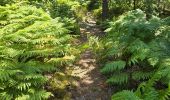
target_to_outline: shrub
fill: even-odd
[[[72,36],[68,34],[71,31],[64,27],[65,24],[61,22],[59,18],[52,19],[49,15],[42,10],[32,6],[23,5],[19,4],[14,5],[0,6],[0,35],[1,33],[0,40],[0,57],[1,61],[0,66],[0,99],[3,100],[20,99],[18,100],[24,99],[37,100],[46,99],[53,94],[46,91],[44,85],[48,80],[44,75],[46,72],[55,71],[59,70],[59,67],[61,67],[69,61],[74,60],[69,58],[72,57],[74,52],[72,52],[74,48],[70,44],[72,40]]]
[[[138,10],[131,11],[123,15],[116,21],[110,22],[110,28],[107,29],[107,35],[102,41],[98,43],[98,48],[95,49],[101,57],[100,57],[102,61],[106,62],[104,66],[101,70],[102,73],[108,76],[107,83],[118,86],[120,86],[124,89],[131,89],[134,91],[124,91],[114,94],[112,98],[114,100],[137,100],[141,99],[148,100],[162,100],[169,99],[170,92],[169,88],[170,74],[169,75],[170,67],[170,52],[168,51],[170,48],[170,35],[169,18],[163,19],[158,18],[153,16],[153,18],[147,21],[145,16],[146,16],[144,12],[138,9]]]

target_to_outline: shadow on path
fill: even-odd
[[[78,81],[77,79],[76,88],[71,90],[72,98],[72,100],[110,100],[111,94],[112,93],[109,87],[105,82],[106,79],[105,78],[100,72],[100,69],[96,63],[96,61],[93,54],[91,50],[86,50],[81,56],[80,60],[77,63],[74,69],[73,70],[72,75],[80,78]],[[86,22],[82,22],[80,23],[81,37],[82,37],[80,41],[87,41],[87,34],[98,36],[102,36],[104,33],[99,26],[97,26],[95,21],[91,20],[90,20]]]

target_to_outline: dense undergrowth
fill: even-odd
[[[161,19],[155,16],[153,16],[150,20],[146,20],[146,16],[144,12],[140,10],[135,10],[127,13],[119,17],[118,20],[111,22],[109,27],[106,31],[107,33],[106,37],[99,42],[92,38],[91,45],[95,45],[94,41],[96,41],[97,47],[93,49],[97,52],[97,57],[99,61],[105,63],[104,67],[100,71],[108,77],[107,82],[109,84],[111,84],[119,88],[119,90],[127,89],[123,91],[117,93],[112,96],[112,100],[165,100],[169,99],[170,93],[169,81],[170,73],[169,75],[170,69],[170,51],[169,53],[170,45],[170,27],[169,18]]]
[[[37,100],[46,99],[55,95],[51,92],[56,92],[60,95],[62,95],[61,89],[65,89],[68,84],[62,83],[62,79],[57,77],[61,77],[66,76],[65,71],[70,64],[74,61],[75,55],[79,53],[73,44],[74,40],[75,34],[79,35],[79,28],[77,23],[74,17],[69,17],[65,16],[63,19],[59,12],[55,12],[55,16],[47,13],[42,8],[38,8],[34,5],[29,5],[26,3],[15,3],[17,4],[12,4],[4,6],[0,6],[0,35],[1,33],[0,40],[0,56],[1,60],[0,69],[0,100],[9,100],[13,99],[20,100]],[[62,84],[55,86],[57,81]],[[65,13],[66,15],[70,14]]]
[[[101,67],[101,73],[105,75],[107,78],[106,82],[110,85],[116,88],[112,96],[112,100],[169,100],[170,96],[170,17],[167,17],[169,13],[165,6],[169,4],[169,1],[164,2],[160,2],[159,7],[156,1],[154,1],[150,4],[144,0],[142,0],[133,5],[132,0],[110,0],[109,7],[109,15],[107,19],[101,22],[102,2],[95,0],[1,0],[0,3],[0,77],[0,100],[29,100],[64,99],[71,99],[67,93],[67,89],[72,86],[72,76],[70,75],[71,67],[74,62],[79,56],[82,50],[89,47],[95,52],[96,59]],[[88,42],[88,46],[85,44],[77,46],[75,39],[80,36],[80,28],[77,21],[82,21],[86,16],[88,10],[92,12],[95,19],[100,23],[102,23],[102,28],[106,30],[106,35],[99,39],[91,36]],[[143,9],[141,10],[135,8],[137,8]]]

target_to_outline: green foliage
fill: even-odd
[[[147,19],[149,19],[154,15],[162,17],[168,17],[170,14],[170,4],[169,0],[108,0],[108,8],[109,8],[107,12],[108,12],[108,19],[112,19],[113,17],[117,17],[131,10],[141,9],[146,12]],[[99,24],[101,20],[102,23],[101,17],[102,13],[102,6],[103,0],[87,0],[88,2],[88,7],[90,11],[92,10],[94,14],[93,15],[99,20]]]
[[[101,5],[101,1],[98,0],[87,0],[86,2],[87,2],[88,5],[87,8],[88,8],[88,10],[98,9],[100,6]],[[88,2],[87,1],[88,1]]]
[[[119,85],[127,83],[129,78],[129,74],[128,73],[114,72],[116,73],[112,74],[111,78],[110,76],[108,80],[107,78],[107,83],[114,84],[112,83],[116,84],[120,84]]]
[[[53,0],[55,1],[51,2],[50,2],[49,6],[50,4],[49,8],[48,8],[50,13],[53,18],[55,18],[57,16],[65,17],[69,17],[70,18],[75,17],[74,10],[73,12],[72,6],[74,5],[72,1],[64,0]]]
[[[28,2],[32,5],[38,6],[36,7],[44,9],[44,11],[48,12],[52,18],[55,18],[59,16],[61,17],[61,22],[65,23],[64,27],[68,27],[68,29],[72,31],[72,34],[80,34],[79,26],[77,20],[78,17],[81,17],[77,14],[79,14],[79,11],[77,10],[81,9],[80,4],[79,2],[70,0],[47,0],[46,2],[44,1],[38,1],[34,0],[36,1],[30,1]]]
[[[125,68],[126,62],[122,61],[115,61],[113,62],[107,63],[101,71],[103,73],[108,72],[112,72],[116,70],[120,70]]]
[[[80,3],[78,1],[66,0],[12,0],[8,2],[7,1],[3,1],[7,4],[19,3],[36,6],[37,8],[41,8],[49,14],[53,18],[59,17],[60,15],[61,19],[60,20],[64,23],[66,23],[65,26],[70,28],[68,29],[71,30],[73,34],[77,34],[81,33],[79,31],[79,26],[77,22],[77,18],[82,16],[79,16],[80,11],[79,10],[84,8],[82,7],[80,7]]]
[[[129,91],[125,90],[124,91],[117,93],[113,96],[112,95],[112,100],[142,100],[140,98],[133,93],[133,91]]]
[[[100,71],[108,76],[107,82],[114,85],[118,85],[126,87],[125,89],[133,89],[138,87],[134,94],[128,91],[124,91],[113,95],[113,100],[124,100],[126,98],[131,97],[128,100],[139,100],[138,98],[145,100],[162,100],[169,99],[169,85],[170,80],[169,76],[170,68],[170,62],[169,64],[170,54],[169,50],[170,48],[170,35],[169,18],[161,19],[154,16],[149,20],[146,18],[146,14],[142,10],[137,9],[129,12],[119,17],[119,19],[110,23],[110,28],[106,29],[107,36],[103,39],[97,43],[97,47],[101,48],[94,48],[97,52],[96,56],[100,56],[101,59],[97,59],[105,62],[104,66]]]
[[[74,49],[71,44],[70,44],[72,40],[72,36],[67,33],[71,32],[65,26],[69,23],[64,24],[61,20],[61,18],[57,18],[53,19],[46,13],[42,9],[38,9],[33,6],[29,6],[21,4],[16,4],[14,5],[0,6],[0,35],[0,64],[0,100],[9,100],[14,99],[19,100],[23,99],[36,100],[46,99],[53,94],[46,91],[44,85],[48,80],[43,74],[46,72],[49,72],[53,70],[59,70],[59,67],[63,66],[74,59],[73,53]]]
[[[60,16],[63,18],[67,17],[68,18],[75,18],[79,17],[78,13],[80,13],[79,11],[84,8],[82,7],[81,6],[80,2],[73,0],[24,0],[28,2],[28,4],[33,5],[39,8],[42,8],[51,15],[52,19],[53,18]]]
[[[65,18],[60,18],[60,20],[62,23],[66,23],[64,25],[64,27],[70,30],[71,31],[70,34],[75,35],[77,34],[78,36],[80,33],[80,28],[77,21],[75,20],[77,19],[71,18],[63,17]]]

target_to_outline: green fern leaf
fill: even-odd
[[[124,90],[122,91],[117,93],[112,96],[112,100],[143,100],[138,97],[138,95],[137,97],[133,91]]]
[[[150,78],[150,76],[151,78],[154,72],[148,72],[136,71],[138,72],[133,72],[132,75],[132,79],[137,80],[145,80]]]
[[[123,84],[124,84],[128,82],[129,77],[128,73],[116,73],[112,75],[113,76],[106,80],[108,81],[105,82],[115,84],[120,84],[118,85]]]
[[[121,61],[115,61],[107,63],[101,71],[103,73],[107,73],[112,72],[118,70],[124,69],[126,65],[126,62],[124,61],[119,60]]]

